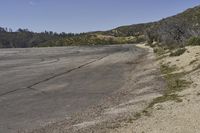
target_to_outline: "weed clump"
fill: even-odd
[[[160,103],[166,102],[167,101],[171,101],[182,102],[182,100],[178,94],[175,93],[179,91],[180,91],[187,87],[192,83],[190,82],[189,82],[181,78],[186,74],[184,72],[180,73],[172,73],[177,70],[176,66],[170,66],[166,64],[162,64],[160,68],[161,72],[164,76],[164,78],[166,81],[167,85],[166,90],[165,90],[163,95],[154,99],[149,105],[147,108],[152,108],[155,104]]]
[[[178,49],[173,52],[171,52],[169,56],[172,56],[170,57],[175,56],[179,56],[185,53],[186,49],[187,48],[180,48]]]

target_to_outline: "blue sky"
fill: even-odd
[[[193,7],[200,4],[200,0],[0,0],[0,27],[7,27],[11,28],[15,30],[19,28],[27,28],[33,31],[40,32],[46,30],[50,31],[50,30],[58,32],[83,32],[101,30],[106,30],[111,29],[118,26],[132,24],[154,21],[173,15],[183,11],[188,8]]]

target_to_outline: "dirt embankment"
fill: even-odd
[[[186,47],[186,51],[181,55],[174,56],[170,56],[170,51],[163,51],[163,53],[158,56],[158,62],[160,63],[163,76],[168,84],[165,92],[165,96],[160,97],[154,100],[154,103],[152,104],[151,111],[150,115],[146,116],[142,116],[138,119],[132,123],[122,128],[115,129],[112,133],[172,133],[199,133],[200,129],[200,114],[199,116],[200,108],[200,68],[200,46]]]

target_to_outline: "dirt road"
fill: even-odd
[[[16,49],[1,49],[0,52],[0,117],[0,132],[7,133],[13,133],[24,130],[29,130],[44,126],[54,122],[70,119],[72,114],[84,111],[90,107],[98,104],[101,100],[109,97],[110,96],[124,85],[127,75],[133,68],[132,62],[138,59],[138,58],[145,50],[137,48],[133,45],[114,45],[112,46],[77,47],[40,48]]]

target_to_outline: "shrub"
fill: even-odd
[[[165,50],[163,47],[157,47],[153,49],[154,53],[155,53],[159,56],[163,55],[163,53],[164,55],[166,51]]]
[[[187,41],[187,45],[191,45],[195,46],[196,45],[200,45],[200,37],[192,37]]]
[[[179,56],[183,54],[184,52],[185,54],[186,48],[180,48],[175,51],[170,53],[170,56]]]

